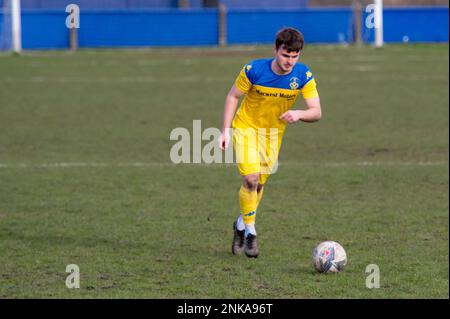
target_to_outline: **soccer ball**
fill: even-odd
[[[344,249],[339,243],[332,241],[325,241],[316,246],[313,251],[312,258],[312,262],[314,267],[318,272],[325,273],[335,273],[343,270],[347,263],[347,258],[346,253]]]

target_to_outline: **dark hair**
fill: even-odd
[[[304,38],[301,32],[294,28],[287,27],[277,32],[275,44],[277,51],[281,46],[289,52],[300,52],[303,48],[304,42]]]

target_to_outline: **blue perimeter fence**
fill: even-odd
[[[206,46],[219,44],[219,11],[214,9],[80,9],[80,27],[78,31],[78,39],[79,47],[137,47],[160,46]],[[340,43],[353,42],[355,38],[353,12],[352,8],[309,8],[290,10],[286,9],[276,10],[232,9],[226,11],[226,43],[231,45],[236,44],[272,44],[276,31],[286,26],[296,27],[304,33],[306,43]],[[384,8],[384,38],[386,42],[448,42],[449,16],[449,7],[415,7],[413,8]],[[70,47],[69,31],[66,27],[66,19],[68,15],[63,9],[22,9],[22,44],[24,49],[61,49]],[[366,42],[373,42],[374,30],[366,27],[367,12],[362,13],[362,39]],[[7,26],[5,12],[0,10],[0,35],[5,33]]]

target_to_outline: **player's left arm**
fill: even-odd
[[[290,110],[282,114],[280,117],[281,120],[284,120],[289,123],[294,123],[298,121],[310,122],[314,122],[319,121],[322,115],[320,102],[320,98],[318,96],[316,97],[304,98],[307,109],[303,110]]]
[[[319,95],[317,91],[315,79],[311,78],[301,89],[301,93],[304,99],[307,109],[305,110],[290,110],[282,114],[280,117],[281,120],[284,120],[289,123],[294,123],[298,121],[309,122],[314,122],[319,121],[322,115]],[[310,72],[308,73],[312,76]]]

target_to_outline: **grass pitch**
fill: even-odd
[[[229,165],[170,164],[169,152],[174,142],[168,138],[173,128],[184,127],[192,132],[192,120],[202,120],[202,129],[221,126],[224,98],[241,67],[250,60],[273,55],[269,47],[118,50],[82,50],[74,54],[65,52],[34,52],[19,56],[0,55],[0,298],[448,298],[449,250],[448,144],[449,82],[448,45],[391,46],[383,49],[327,46],[307,46],[302,59],[315,74],[323,107],[323,119],[315,124],[297,123],[287,129],[281,152],[279,171],[269,179],[257,218],[257,224],[261,254],[256,260],[231,255],[232,222],[239,212],[238,195],[240,180],[236,167]],[[322,240],[336,240],[344,246],[349,257],[347,268],[337,275],[318,275],[310,265],[312,248]],[[65,284],[67,264],[77,264],[80,268],[81,289],[68,289]],[[366,267],[371,263],[380,267],[380,289],[366,288]]]

